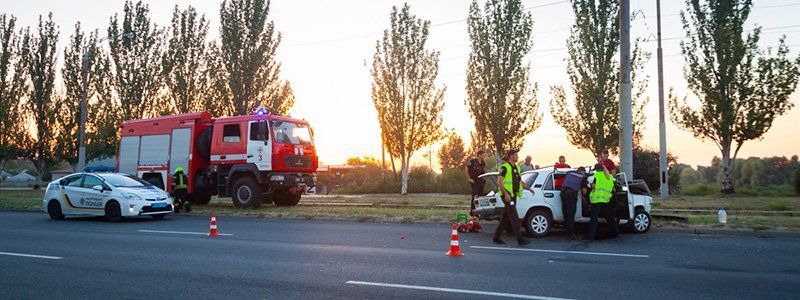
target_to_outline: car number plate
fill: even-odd
[[[154,208],[162,208],[167,206],[167,203],[153,203],[151,206]]]
[[[479,199],[478,202],[478,206],[484,207],[486,206],[490,206],[490,203],[488,199]]]

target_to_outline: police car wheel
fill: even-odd
[[[121,209],[119,203],[115,201],[110,201],[106,204],[105,211],[105,217],[107,221],[114,222],[118,222],[122,220],[121,211]]]
[[[528,214],[525,220],[525,224],[526,230],[529,235],[533,237],[539,238],[548,235],[552,228],[552,218],[549,213],[543,210],[534,210]]]
[[[51,200],[48,204],[48,211],[49,217],[53,220],[61,220],[65,219],[65,215],[62,212],[60,203],[56,200]]]
[[[151,215],[152,218],[156,220],[160,220],[165,219],[163,218],[167,215],[165,214],[154,214],[156,215]]]
[[[634,233],[638,234],[645,233],[650,229],[652,222],[650,215],[643,209],[637,208],[634,215],[631,226]]]
[[[232,194],[232,199],[235,206],[240,207],[247,207],[258,208],[261,204],[263,195],[260,187],[253,177],[242,177],[238,179],[233,187]]]

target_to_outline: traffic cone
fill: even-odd
[[[211,214],[210,229],[208,236],[209,237],[220,237],[217,230],[217,223],[215,215],[215,212],[212,212]]]
[[[452,229],[450,246],[450,250],[446,253],[446,255],[451,256],[461,256],[465,255],[461,252],[459,244],[457,225],[453,223]]]

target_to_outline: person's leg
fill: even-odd
[[[596,232],[598,224],[598,219],[600,212],[600,204],[592,204],[590,209],[591,213],[588,233],[587,236],[588,239],[594,239]]]
[[[478,188],[478,184],[474,183],[476,184],[470,184],[471,192],[471,198],[472,200],[470,201],[471,211],[475,209],[475,203],[474,201],[476,197],[480,195]]]
[[[494,240],[499,240],[502,236],[507,226],[509,226],[509,219],[507,211],[508,211],[508,207],[506,207],[501,219],[501,220],[496,229],[494,235]]]
[[[618,223],[618,222],[615,217],[615,208],[610,205],[606,205],[605,208],[605,217],[607,224],[611,227],[613,235],[613,237],[615,237],[619,234]]]
[[[564,188],[566,189],[562,189],[561,195],[562,201],[562,210],[564,217],[567,232],[571,237],[575,236],[575,232],[574,223],[576,210],[577,192],[573,190]]]

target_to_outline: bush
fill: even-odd
[[[791,207],[790,208],[790,203],[784,200],[774,200],[767,204],[767,210],[774,211],[789,211]]]
[[[800,194],[800,168],[797,168],[795,176],[794,188],[796,194]]]
[[[694,184],[696,185],[691,185],[681,188],[681,195],[694,196],[704,196],[713,195],[719,193],[719,187],[705,184]]]
[[[779,197],[783,197],[794,196],[795,194],[792,187],[788,185],[774,185],[772,186],[752,189],[750,188],[736,188],[737,194],[748,196],[758,196]]]

